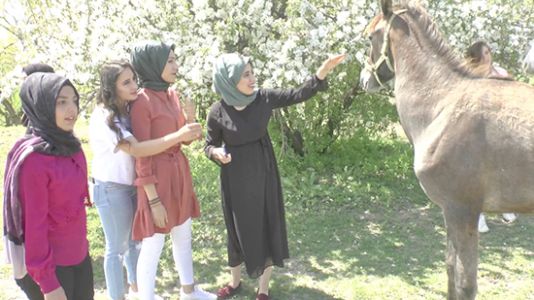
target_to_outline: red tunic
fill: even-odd
[[[153,156],[136,159],[136,168],[137,178],[134,183],[138,186],[138,202],[132,230],[133,240],[141,240],[146,237],[150,237],[155,233],[169,233],[172,228],[183,223],[188,219],[201,216],[198,202],[194,192],[189,164],[179,145],[168,149],[164,152]],[[133,103],[130,114],[133,134],[139,142],[162,137],[177,130],[185,125],[185,118],[182,112],[176,92],[171,89],[164,91],[156,91],[145,88],[139,92],[138,97]],[[154,183],[159,197],[167,212],[168,221],[165,227],[161,228],[154,225],[147,197],[143,185]]]

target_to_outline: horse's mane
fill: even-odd
[[[472,78],[480,78],[484,77],[472,70],[462,61],[458,57],[456,53],[450,48],[440,32],[434,21],[432,20],[430,16],[422,6],[418,4],[413,5],[413,4],[404,3],[396,6],[393,11],[397,11],[401,9],[406,9],[406,13],[412,20],[414,25],[418,27],[416,29],[420,34],[416,38],[420,39],[422,38],[426,40],[428,45],[432,48],[440,59],[461,75]]]

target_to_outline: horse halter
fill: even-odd
[[[384,32],[383,42],[382,47],[380,52],[380,56],[377,61],[370,65],[370,59],[366,61],[365,65],[365,69],[369,71],[382,88],[386,88],[380,79],[377,72],[384,62],[389,69],[394,75],[395,70],[390,57],[388,54],[389,44],[389,32],[391,29],[391,25],[394,18],[399,15],[407,11],[407,9],[403,9],[392,13],[387,22]],[[373,47],[371,42],[371,55]]]

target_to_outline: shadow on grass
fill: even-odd
[[[385,211],[363,212],[354,210],[334,211],[324,211],[320,214],[312,214],[291,216],[290,222],[290,247],[293,251],[294,264],[299,266],[297,272],[311,276],[319,280],[344,279],[359,276],[375,276],[382,277],[395,276],[412,285],[417,286],[423,285],[429,270],[444,269],[444,238],[441,226],[441,216],[437,208],[405,210],[398,214],[392,214]]]
[[[490,215],[486,214],[487,223],[490,228],[489,232],[480,235],[479,244],[479,254],[480,258],[479,269],[479,275],[498,280],[506,277],[505,272],[518,273],[524,272],[526,268],[530,269],[532,260],[534,262],[534,254],[531,247],[534,243],[534,238],[531,233],[534,231],[534,220],[528,215],[520,215],[516,221],[510,224],[504,223],[501,219],[501,214],[496,214]],[[493,265],[499,265],[498,269],[494,268]]]
[[[281,300],[285,299],[298,300],[320,299],[329,300],[342,300],[342,298],[339,298],[326,293],[322,290],[303,286],[299,286],[292,284],[292,278],[283,275],[274,279],[272,284],[270,288],[272,291],[269,297],[274,300]]]

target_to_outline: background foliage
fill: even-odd
[[[279,136],[284,150],[290,146],[302,155],[306,152],[326,152],[335,140],[361,134],[371,135],[382,134],[394,118],[393,110],[377,97],[361,93],[358,80],[367,44],[361,34],[369,19],[377,13],[378,1],[372,0],[270,0],[177,0],[169,1],[147,0],[26,0],[0,0],[0,31],[0,96],[2,103],[0,111],[5,126],[19,123],[18,88],[21,82],[21,67],[30,62],[46,62],[75,81],[82,95],[85,111],[90,111],[98,83],[98,69],[103,62],[115,58],[128,58],[128,51],[135,42],[148,39],[170,41],[175,43],[180,62],[181,79],[177,83],[177,89],[191,95],[198,104],[200,119],[204,119],[211,103],[218,99],[211,89],[211,72],[213,59],[222,52],[237,51],[252,56],[260,86],[277,88],[298,85],[313,72],[328,54],[344,52],[350,56],[331,78],[329,91],[321,95],[318,100],[278,111],[273,127],[284,132]],[[461,52],[472,42],[479,39],[487,40],[493,47],[495,60],[520,80],[527,80],[520,70],[520,61],[526,52],[529,39],[534,38],[534,0],[505,1],[501,0],[431,0],[422,2],[426,5],[452,46]]]

